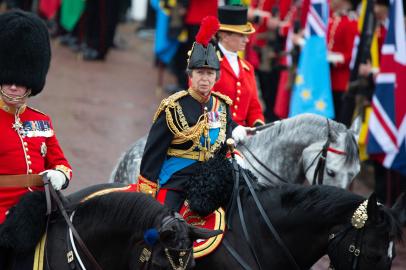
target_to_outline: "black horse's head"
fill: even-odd
[[[193,268],[195,264],[193,256],[193,241],[200,239],[207,239],[222,233],[222,230],[209,230],[200,228],[187,224],[181,216],[177,213],[171,213],[170,215],[163,218],[157,229],[151,229],[144,233],[144,244],[141,250],[136,253],[140,255],[135,263],[137,269],[159,270],[163,269],[172,270],[183,270]],[[139,250],[141,248],[137,247],[135,248]]]
[[[398,218],[406,212],[404,200],[391,209],[389,209],[377,203],[376,197],[373,193],[368,200],[361,204],[354,213],[350,223],[330,234],[329,241],[328,254],[331,260],[331,269],[338,270],[365,270],[369,269],[380,270],[391,270],[392,261],[395,257],[395,241],[401,239],[401,220]]]

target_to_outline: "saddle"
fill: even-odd
[[[212,230],[216,230],[220,229],[224,232],[226,223],[225,218],[225,212],[221,207],[205,217],[201,217],[192,211],[187,201],[186,201],[180,211],[180,213],[184,219],[187,223],[198,227]],[[215,250],[221,243],[224,237],[224,233],[223,233],[211,238],[207,239],[200,239],[196,240],[193,244],[193,253],[195,259],[203,257],[209,254]]]

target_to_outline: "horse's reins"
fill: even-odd
[[[270,178],[263,174],[260,170],[256,168],[252,162],[248,158],[247,153],[262,167],[269,173],[275,177],[280,181],[284,183],[289,183],[289,182],[280,176],[261,161],[257,158],[253,152],[244,144],[238,144],[244,149],[240,149],[244,156],[246,158],[245,159],[254,170],[265,179],[270,182],[272,182]],[[255,127],[253,131],[255,133],[254,134],[259,131],[266,129],[273,126],[280,121],[276,121],[261,126]],[[243,152],[246,151],[245,153]]]
[[[325,166],[326,164],[327,152],[329,148],[329,146],[331,142],[330,123],[328,119],[329,118],[326,118],[327,122],[327,139],[325,143],[322,148],[321,152],[320,157],[316,166],[314,173],[312,185],[317,185],[315,184],[322,185],[323,183]]]
[[[60,198],[60,196],[55,190],[47,177],[44,177],[44,185],[47,203],[47,215],[51,214],[51,198],[56,204],[65,221],[72,233],[74,238],[89,261],[90,265],[91,265],[91,269],[102,270],[101,266],[99,265],[97,261],[80,236],[76,229],[72,223]]]
[[[330,123],[327,117],[327,139],[320,152],[317,154],[308,167],[304,171],[304,175],[311,168],[318,157],[320,157],[315,170],[312,184],[323,184],[324,172],[326,161],[327,155],[327,151],[332,150],[330,151],[337,152],[342,155],[341,151],[334,150],[329,148],[331,142]],[[240,150],[243,154],[246,160],[249,164],[258,174],[269,182],[274,182],[254,166],[253,162],[249,159],[247,153],[263,168],[270,174],[277,178],[281,182],[286,183],[290,182],[282,177],[272,170],[260,160],[256,156],[245,144],[238,144],[243,148]],[[266,129],[275,125],[278,121],[270,123],[261,126],[255,127],[254,132],[260,131]]]
[[[247,185],[249,190],[260,213],[262,218],[270,231],[286,256],[294,269],[299,270],[301,269],[296,262],[294,258],[280,236],[270,220],[259,199],[250,180],[247,176],[245,172],[239,167],[234,158],[232,158],[233,164],[235,181],[235,185],[237,185],[238,190],[236,194],[233,191],[233,196],[236,196],[236,198],[231,198],[232,200],[236,199],[237,203],[240,220],[243,230],[244,236],[259,268],[262,269],[258,256],[255,251],[254,247],[250,239],[243,211],[241,201],[239,183],[239,175],[241,174],[244,180]],[[225,247],[241,266],[246,270],[252,269],[248,265],[229,244],[225,239]],[[232,211],[232,208],[227,210]],[[235,203],[231,203],[231,207],[232,205]]]

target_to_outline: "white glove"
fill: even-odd
[[[243,143],[247,140],[248,136],[247,131],[249,128],[239,125],[232,131],[232,137],[235,141],[235,144],[242,143]]]
[[[327,59],[328,62],[335,64],[340,63],[344,63],[344,58],[343,54],[335,52],[328,52]]]
[[[64,175],[61,171],[55,170],[47,170],[40,173],[40,174],[48,177],[52,185],[55,190],[61,190],[62,186],[66,183],[67,180],[65,174]]]
[[[236,154],[234,155],[236,156],[234,156],[237,163],[239,165],[244,169],[248,169],[247,168],[244,158],[243,159],[240,155]]]

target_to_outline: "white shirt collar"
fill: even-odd
[[[230,51],[224,48],[224,47],[219,41],[218,45],[220,49],[224,55],[227,59],[234,72],[238,77],[239,75],[239,69],[238,58],[238,54],[239,53]]]

